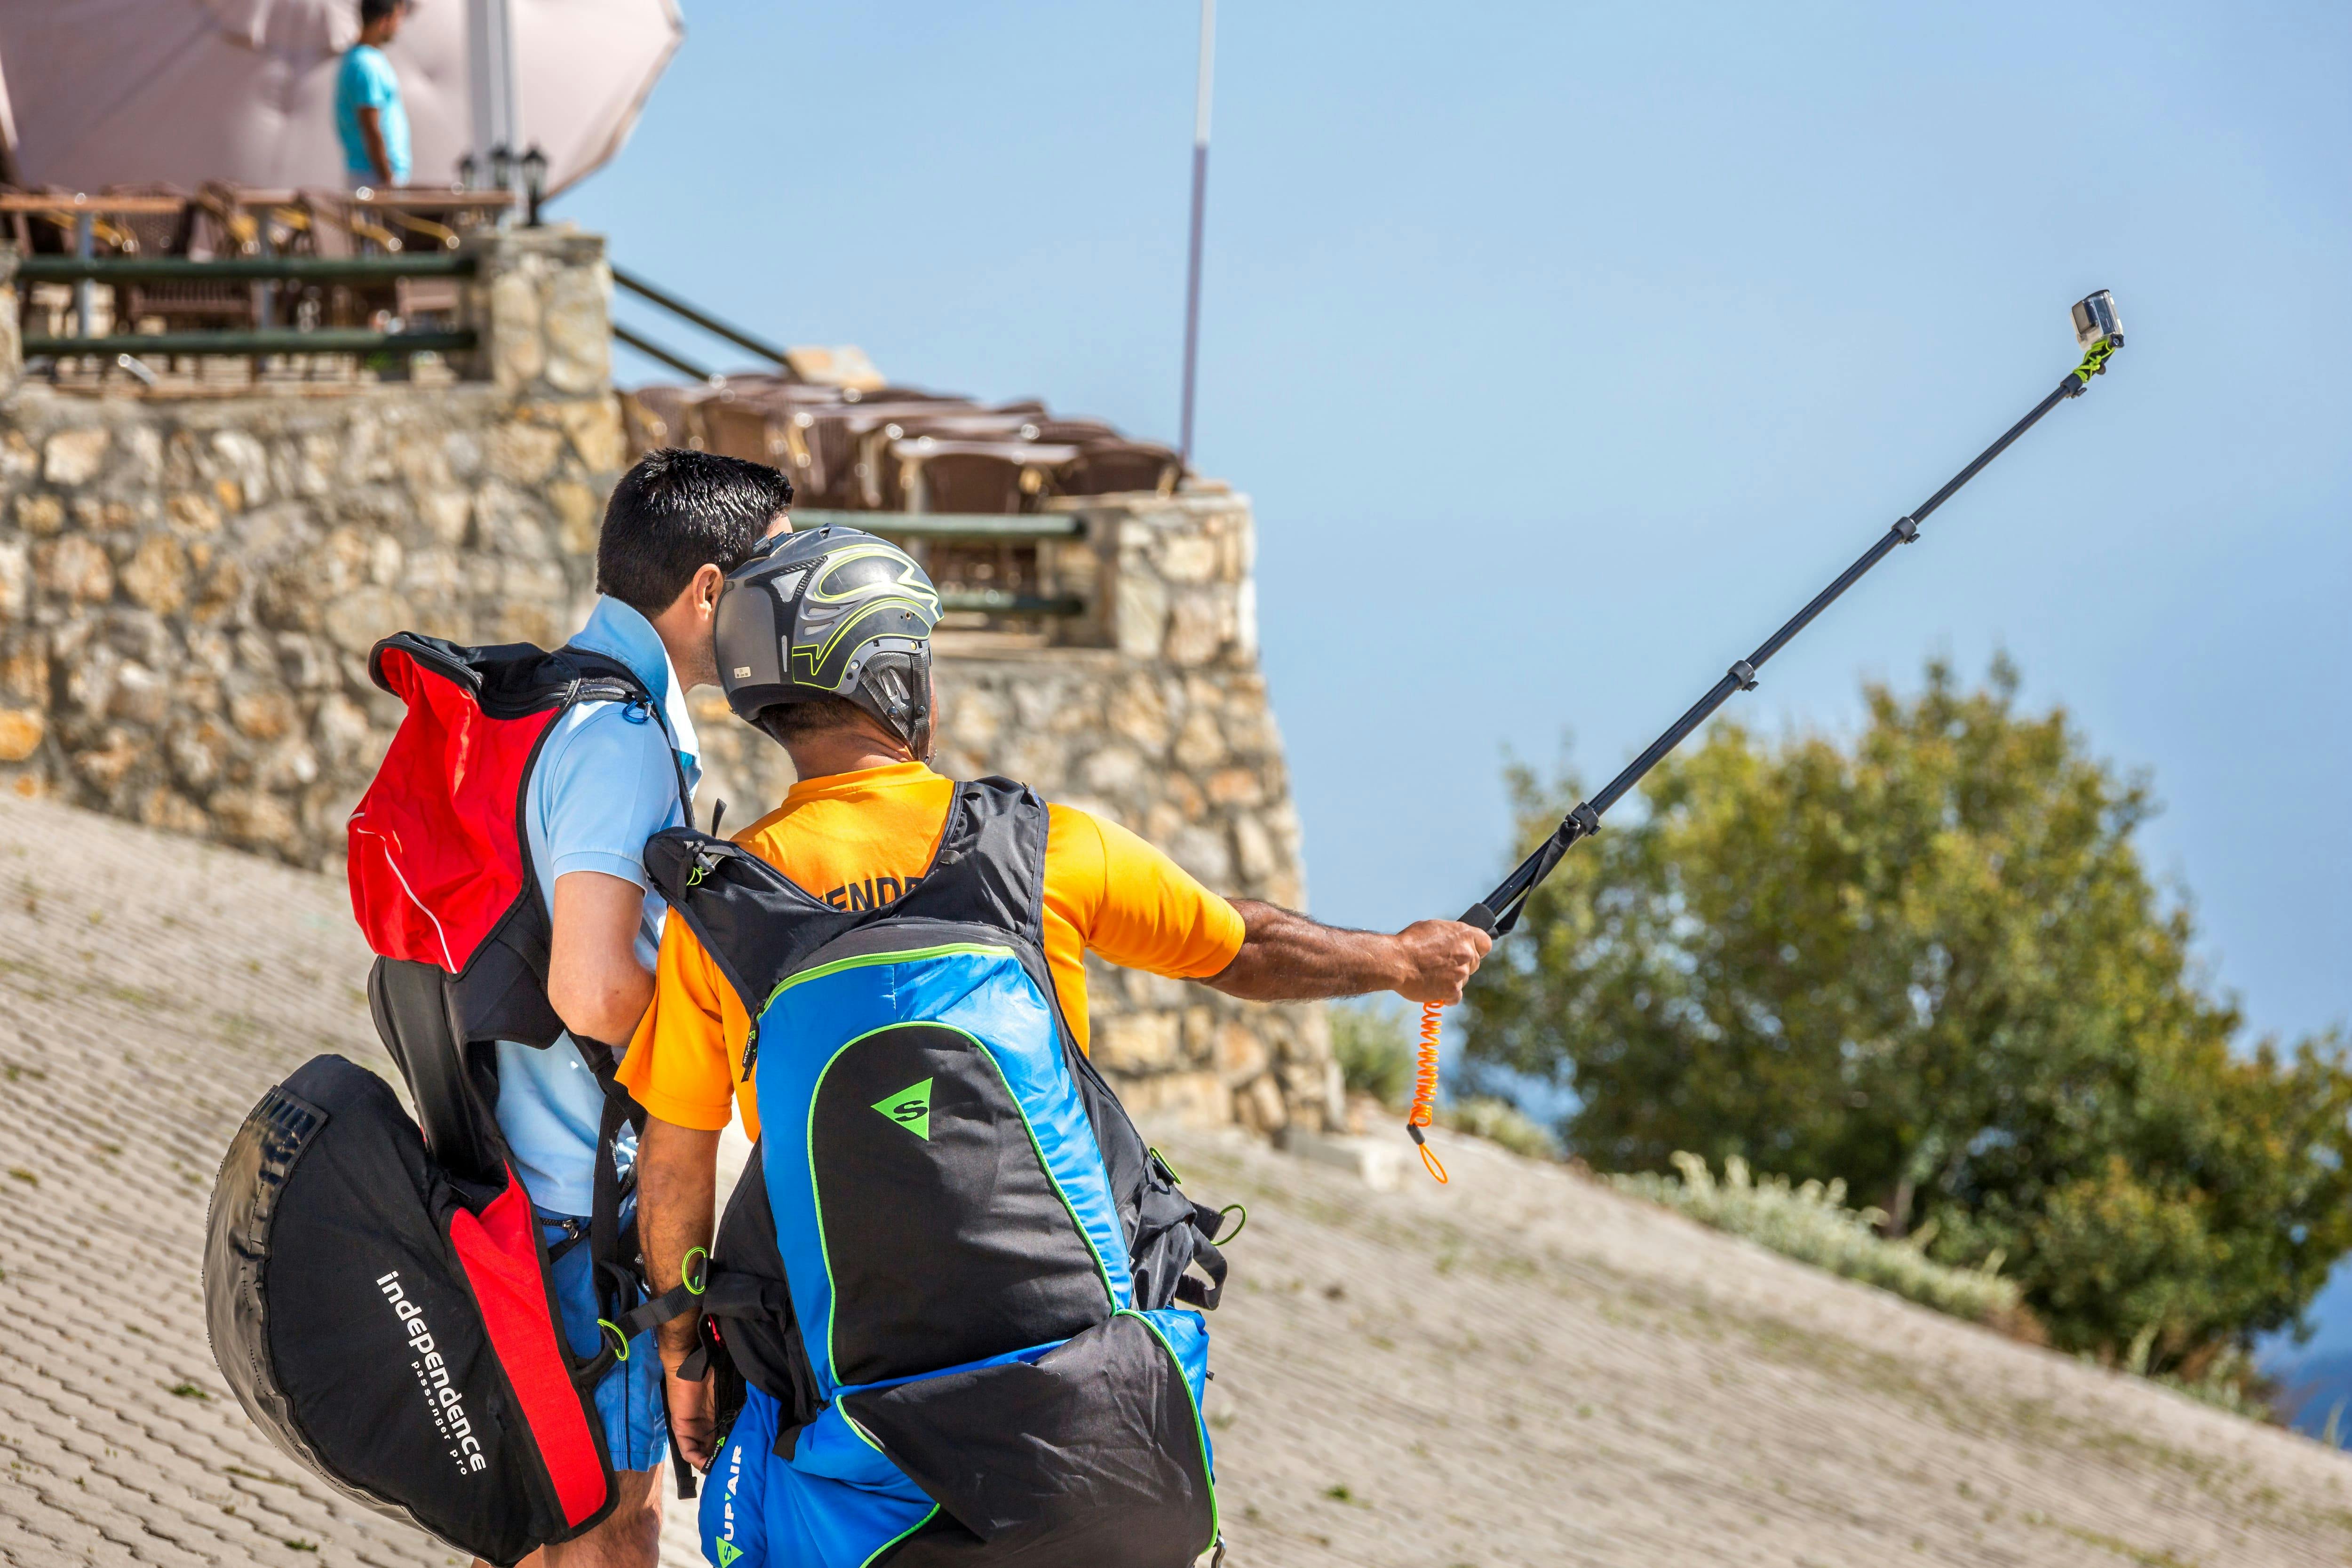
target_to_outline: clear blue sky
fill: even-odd
[[[1773,667],[1740,710],[1760,725],[1851,723],[1864,677],[1910,683],[1937,652],[1977,675],[1999,647],[2120,767],[2149,770],[2167,811],[2145,837],[2154,869],[2192,893],[2213,984],[2239,993],[2257,1029],[2302,1033],[2352,1013],[2347,596],[2352,579],[2352,406],[2344,378],[2352,258],[2352,11],[2339,5],[1662,6],[1228,5],[1221,14],[1198,458],[1256,499],[1266,660],[1297,780],[1317,913],[1369,925],[1459,910],[1512,856],[1499,768],[1507,751],[1604,776],[1864,544],[2049,388],[2074,358],[2064,307],[2095,286],[2116,290],[2131,342],[2114,372],[1996,466]],[[1175,433],[1195,14],[1189,1],[873,8],[688,1],[688,39],[621,160],[558,204],[633,268],[786,342],[861,343],[893,377],[994,398],[1033,394],[1163,439]]]

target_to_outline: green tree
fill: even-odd
[[[2236,1051],[2239,1014],[2195,984],[2189,911],[2151,887],[2132,838],[2152,810],[2147,789],[2089,755],[2062,712],[2020,712],[2015,669],[1999,659],[1987,689],[1963,691],[1940,662],[1916,700],[1867,687],[1868,725],[1850,746],[1814,733],[1768,743],[1729,722],[1652,773],[1637,821],[1612,824],[1566,859],[1473,987],[1465,1015],[1469,1058],[1571,1088],[1580,1104],[1560,1129],[1570,1148],[1602,1168],[1662,1171],[1677,1149],[1797,1177],[1843,1178],[1901,1233],[1932,1224],[1931,1255],[1971,1266],[1997,1253],[2059,1345],[2194,1373],[2221,1349],[2296,1320],[2352,1237],[2352,1083],[2336,1037]],[[1528,833],[1548,831],[1572,793],[1515,778]]]

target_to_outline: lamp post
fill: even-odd
[[[526,202],[526,226],[536,228],[541,226],[541,211],[549,163],[549,159],[535,142],[524,155],[520,162]]]

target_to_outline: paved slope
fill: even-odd
[[[1452,1188],[1377,1194],[1234,1139],[1192,1133],[1164,1142],[1201,1196],[1251,1205],[1218,1334],[1211,1412],[1236,1566],[1605,1563],[2227,1565],[2352,1563],[2352,1467],[2313,1444],[1979,1331],[1782,1260],[1549,1169],[1451,1139]],[[205,1351],[196,1267],[205,1205],[219,1150],[263,1088],[320,1048],[380,1065],[359,990],[364,962],[336,884],[46,805],[0,805],[0,1319],[13,1331],[0,1378],[0,1563],[446,1564],[452,1553],[341,1500],[267,1445],[235,1406]],[[672,1561],[696,1560],[677,1529]]]

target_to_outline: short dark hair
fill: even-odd
[[[706,563],[730,572],[747,559],[793,498],[793,486],[776,468],[734,458],[680,448],[664,448],[648,454],[620,479],[608,503],[597,547],[596,588],[651,617],[668,608]]]
[[[390,16],[405,8],[409,0],[359,0],[360,17],[363,26]]]
[[[758,711],[754,723],[781,744],[788,744],[806,736],[835,729],[879,723],[850,700],[835,695],[819,695],[794,702],[772,705]]]

